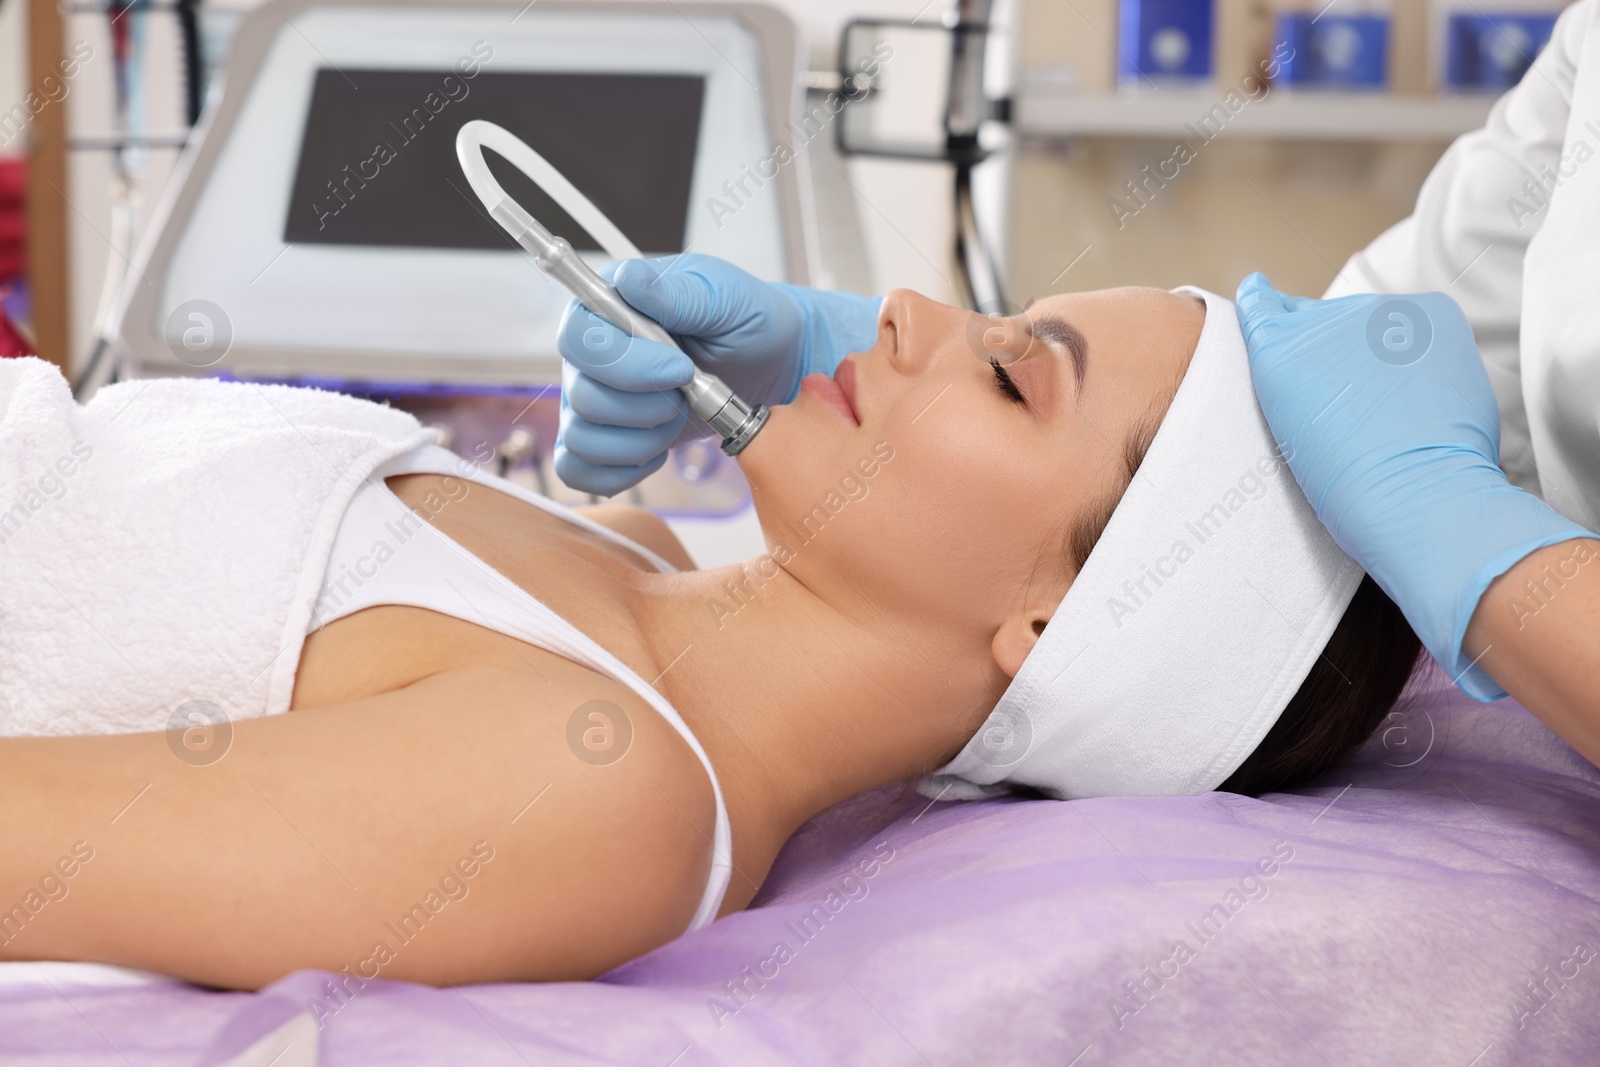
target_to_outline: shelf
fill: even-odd
[[[1074,95],[1053,91],[1022,91],[1015,98],[1015,127],[1021,136],[1037,138],[1102,137],[1211,139],[1220,130],[1230,136],[1313,141],[1379,142],[1390,141],[1449,141],[1484,124],[1495,97],[1397,97],[1385,95],[1317,92],[1292,95],[1282,90],[1254,102],[1239,94],[1244,106],[1231,113],[1223,102],[1226,92]],[[1209,126],[1201,127],[1201,118],[1212,115]]]

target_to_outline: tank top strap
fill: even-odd
[[[732,868],[731,828],[720,782],[707,753],[679,712],[647,681],[586,634],[405,505],[385,484],[386,477],[409,473],[456,475],[514,495],[608,538],[673,572],[676,568],[635,543],[578,516],[561,506],[481,471],[442,448],[429,445],[381,465],[358,489],[341,522],[310,628],[314,630],[369,606],[406,605],[431,610],[470,622],[548,650],[628,686],[659,713],[685,740],[705,769],[713,789],[716,811],[712,863],[706,889],[689,931],[713,922],[729,885]]]

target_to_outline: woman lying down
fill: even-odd
[[[403,412],[321,391],[189,379],[122,382],[78,407],[55,369],[35,359],[0,363],[0,611],[0,826],[0,960],[96,961],[152,970],[219,987],[256,989],[302,967],[435,984],[587,979],[749,904],[785,841],[812,816],[866,789],[908,778],[945,801],[1011,789],[1055,799],[1114,794],[1257,793],[1306,781],[1368,735],[1398,697],[1419,649],[1400,613],[1326,535],[1285,467],[1256,405],[1233,305],[1199,290],[1122,289],[1051,296],[1002,324],[901,291],[882,302],[875,343],[800,390],[740,457],[770,552],[744,564],[699,571],[663,523],[638,508],[567,508],[465,465]]]

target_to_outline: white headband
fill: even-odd
[[[1142,465],[1056,613],[988,719],[955,759],[918,783],[923,795],[965,799],[1002,792],[1006,782],[1030,785],[1062,799],[1109,795],[1189,795],[1219,786],[1259,744],[1296,692],[1341,619],[1364,573],[1323,528],[1283,461],[1255,397],[1243,338],[1232,302],[1188,286],[1174,291],[1204,298],[1208,311],[1196,352]]]

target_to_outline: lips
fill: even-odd
[[[820,373],[806,375],[801,382],[801,390],[814,396],[832,408],[853,426],[860,426],[853,404],[854,381],[853,376],[854,367],[846,360],[840,366],[837,379]]]
[[[855,422],[859,425],[860,421],[857,400],[857,366],[854,360],[848,357],[840,361],[836,368],[833,377],[839,386],[850,408]]]

